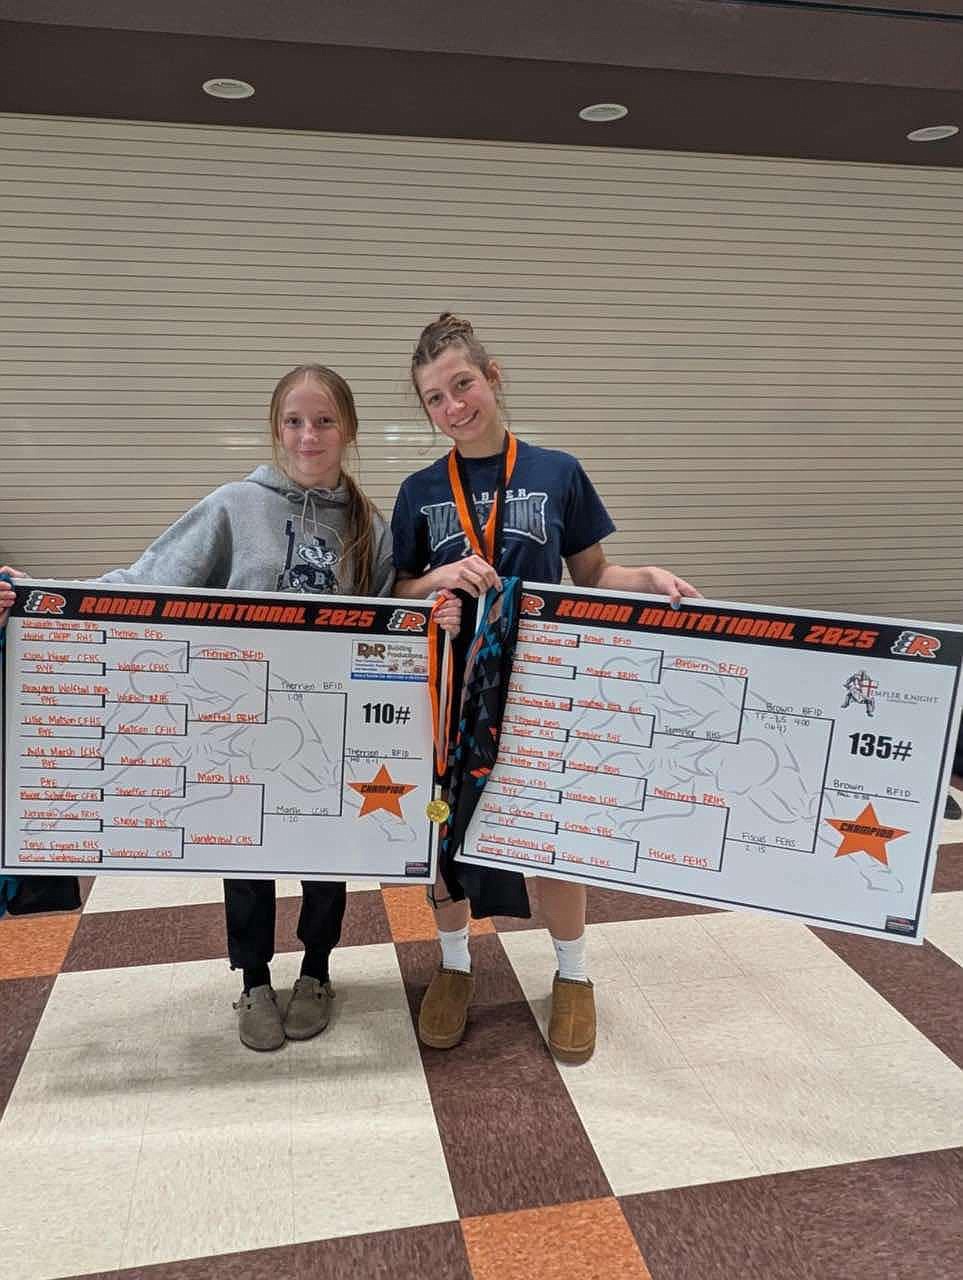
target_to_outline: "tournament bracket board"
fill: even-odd
[[[435,826],[425,815],[433,787],[433,738],[427,683],[429,605],[412,601],[129,587],[16,579],[17,597],[5,633],[3,718],[4,740],[2,869],[15,874],[175,872],[256,878],[365,879],[399,883],[430,883],[434,880]]]
[[[846,931],[921,943],[959,717],[963,627],[846,615],[828,616],[698,599],[672,610],[662,598],[526,583],[497,760],[467,832],[460,860],[725,908],[750,908]]]

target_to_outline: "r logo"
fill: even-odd
[[[24,606],[25,612],[33,614],[45,614],[62,615],[66,606],[66,598],[60,594],[37,591],[31,591]]]
[[[545,602],[543,598],[537,595],[530,593],[523,593],[521,598],[520,609],[521,614],[532,616],[541,616],[545,606]]]
[[[395,632],[415,633],[424,631],[426,623],[426,618],[424,614],[402,609],[395,609],[392,614],[387,624],[388,630]]]
[[[891,652],[905,656],[912,657],[934,658],[936,653],[941,648],[941,641],[936,637],[927,634],[903,630],[891,646]]]

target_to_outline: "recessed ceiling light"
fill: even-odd
[[[203,91],[211,96],[222,99],[237,100],[248,98],[254,95],[255,91],[254,86],[245,81],[227,77],[218,77],[205,81],[202,86]]]
[[[628,115],[628,108],[621,104],[615,103],[598,103],[582,108],[578,113],[579,117],[585,121],[598,123],[615,121]]]
[[[907,139],[913,142],[931,142],[949,138],[959,133],[959,126],[947,124],[924,127],[914,130],[907,134]]]

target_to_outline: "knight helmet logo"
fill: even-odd
[[[387,624],[387,629],[393,632],[416,633],[424,631],[426,623],[426,616],[418,612],[402,609],[395,609],[392,614]]]
[[[941,647],[941,642],[939,638],[923,633],[903,629],[892,645],[890,650],[895,654],[911,657],[920,657],[932,659]]]
[[[33,614],[42,614],[63,615],[66,605],[66,599],[62,594],[39,591],[30,591],[24,606],[25,612]]]
[[[535,594],[526,592],[522,594],[520,606],[520,612],[523,615],[534,616],[541,616],[545,607],[545,601],[542,597]]]

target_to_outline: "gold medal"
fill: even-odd
[[[446,821],[450,814],[450,808],[447,802],[442,799],[438,798],[429,802],[426,806],[426,814],[430,821],[437,823],[442,823]]]

